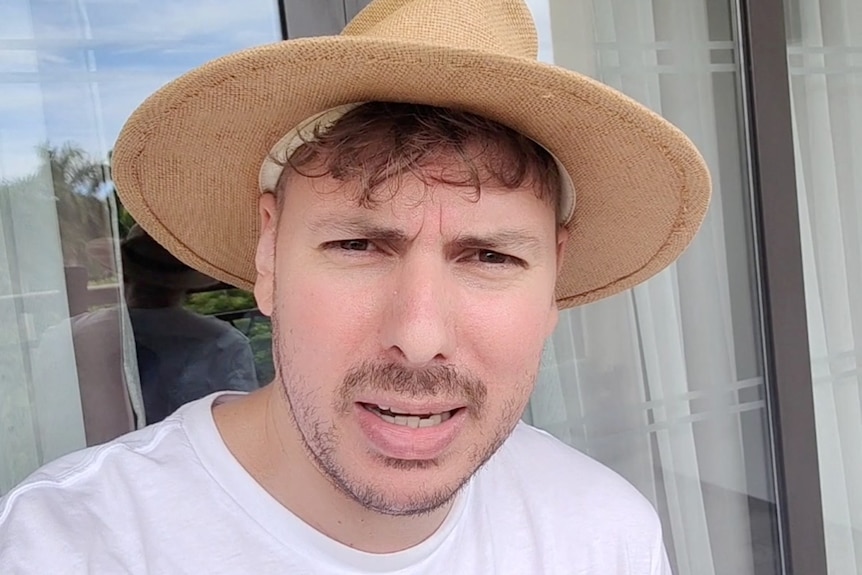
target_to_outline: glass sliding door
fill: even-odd
[[[784,0],[798,198],[811,363],[828,568],[830,574],[839,575],[862,572],[862,393],[862,196],[862,12],[860,3],[843,0]]]
[[[141,424],[142,416],[135,349],[121,290],[118,242],[131,223],[115,200],[110,181],[109,159],[111,147],[123,122],[136,106],[155,89],[190,68],[239,48],[280,40],[278,5],[271,0],[250,0],[242,3],[211,0],[69,0],[3,0],[0,14],[0,236],[0,496],[38,466],[64,453],[114,437]]]

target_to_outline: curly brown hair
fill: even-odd
[[[426,183],[443,183],[472,189],[474,198],[478,199],[483,183],[491,182],[509,189],[532,187],[538,197],[557,207],[561,178],[554,159],[543,147],[512,129],[493,121],[468,112],[432,106],[402,103],[370,102],[351,109],[326,130],[316,129],[288,159],[275,159],[284,167],[275,191],[281,205],[284,190],[292,172],[308,177],[330,176],[339,181],[356,185],[352,188],[360,205],[368,207],[391,198],[398,190],[400,177],[409,173]],[[433,175],[426,167],[437,162]]]

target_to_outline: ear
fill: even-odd
[[[562,270],[562,266],[564,258],[565,250],[569,237],[568,229],[562,225],[558,227],[557,235],[556,256],[556,274],[558,277]],[[551,336],[556,328],[559,318],[559,311],[555,297],[552,296],[546,331],[546,338]]]
[[[564,225],[559,225],[557,233],[557,244],[556,248],[557,264],[557,275],[561,274],[563,261],[564,259],[565,249],[569,240],[569,231]]]
[[[275,196],[270,193],[263,193],[259,199],[260,234],[255,257],[255,265],[257,273],[254,289],[254,294],[259,309],[265,316],[270,316],[273,310],[275,261],[278,220],[277,204]]]

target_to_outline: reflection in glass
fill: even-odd
[[[89,444],[99,443],[144,423],[143,403],[138,384],[137,357],[128,310],[122,297],[119,243],[132,225],[116,201],[110,182],[109,160],[111,145],[128,114],[155,89],[192,67],[229,52],[279,39],[277,6],[269,0],[236,3],[207,0],[95,1],[3,0],[0,22],[0,189],[0,419],[5,427],[0,439],[0,495],[42,463]]]
[[[216,287],[220,282],[185,265],[160,245],[139,226],[135,224],[121,242],[125,302],[128,308],[134,339],[146,421],[148,425],[161,421],[185,404],[218,391],[252,391],[258,387],[253,354],[248,338],[230,324],[186,308],[184,304],[189,293],[195,290],[204,290]],[[89,314],[94,315],[105,312],[101,310]]]

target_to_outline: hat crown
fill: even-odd
[[[539,51],[535,27],[530,10],[522,0],[376,0],[364,8],[343,30],[342,35],[372,37],[437,45],[449,48],[470,49],[535,60]]]

